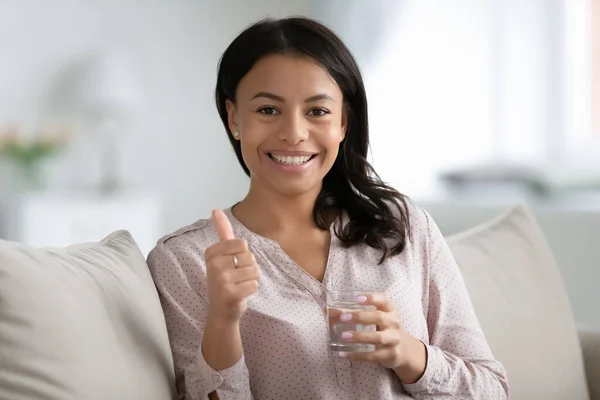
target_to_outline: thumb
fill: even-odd
[[[228,218],[224,212],[220,208],[212,211],[212,219],[219,237],[220,241],[225,241],[230,240],[235,238],[232,226]]]

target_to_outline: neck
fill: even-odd
[[[314,221],[313,212],[316,199],[320,191],[320,187],[300,195],[284,196],[265,189],[251,183],[250,189],[246,197],[234,207],[234,213],[237,219],[255,233],[268,237],[277,236],[278,234],[295,233],[302,231],[318,229]]]

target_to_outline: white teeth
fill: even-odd
[[[293,165],[300,165],[305,163],[311,159],[311,156],[281,156],[279,155],[271,154],[271,158],[275,160],[277,162],[282,164]]]

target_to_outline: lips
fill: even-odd
[[[279,154],[269,153],[269,157],[274,161],[280,164],[287,165],[301,165],[306,163],[312,159],[316,154],[308,155],[283,155]]]

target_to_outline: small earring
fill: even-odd
[[[238,133],[240,132],[237,131],[233,132],[233,136],[236,138],[238,138],[240,134]]]

